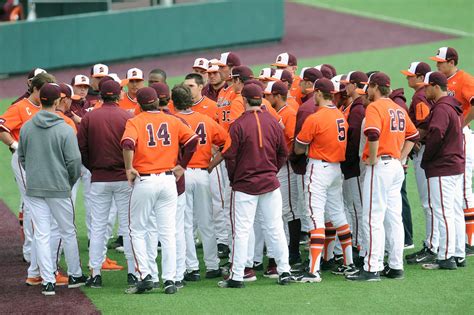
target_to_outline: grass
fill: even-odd
[[[126,277],[126,271],[103,273],[104,286],[101,290],[82,289],[103,313],[204,313],[208,314],[227,313],[312,313],[316,312],[355,313],[468,313],[472,299],[472,280],[474,276],[473,266],[455,271],[422,271],[419,266],[406,266],[406,278],[402,281],[385,280],[379,283],[351,283],[330,274],[323,273],[323,283],[303,285],[297,284],[279,288],[272,280],[264,279],[260,273],[258,282],[248,284],[245,290],[228,290],[218,289],[215,280],[203,280],[199,283],[191,283],[176,295],[168,296],[159,292],[138,296],[130,296],[123,294]],[[428,57],[434,54],[440,46],[454,46],[459,51],[461,68],[474,74],[474,59],[472,55],[473,37],[462,37],[447,41],[400,47],[305,59],[299,61],[299,67],[328,63],[334,64],[340,74],[353,70],[380,70],[390,74],[394,87],[404,87],[409,100],[412,93],[407,87],[405,79],[399,71],[408,67],[411,62],[417,60],[429,61]],[[329,4],[342,8],[416,21],[424,20],[428,24],[436,23],[441,26],[472,33],[474,29],[470,16],[473,3],[466,1],[450,1],[451,6],[446,8],[446,2],[425,0],[421,1],[334,0],[300,1],[310,4]],[[9,151],[2,145],[0,149],[0,196],[15,213],[18,208],[18,192],[11,173]],[[423,216],[419,201],[412,169],[408,173],[408,193],[412,208],[415,242],[418,250],[424,231]],[[82,198],[78,199],[78,227],[82,261],[85,266],[88,258]],[[125,265],[123,255],[109,250],[109,256]],[[4,111],[12,100],[1,100],[0,112]],[[170,78],[170,84],[178,83],[183,77]],[[468,258],[468,265],[474,264],[474,258]],[[265,65],[255,65],[253,70],[258,70]]]

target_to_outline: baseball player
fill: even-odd
[[[194,132],[177,118],[157,110],[158,99],[155,89],[146,87],[139,90],[137,97],[143,112],[127,122],[124,134],[122,138],[122,145],[126,172],[129,183],[133,186],[129,208],[129,229],[136,269],[139,275],[139,280],[136,286],[136,293],[141,293],[153,289],[153,282],[151,274],[154,267],[148,258],[156,254],[156,248],[147,247],[146,236],[151,227],[150,220],[154,220],[157,227],[162,249],[162,263],[163,271],[162,275],[165,293],[170,294],[176,293],[177,289],[174,283],[176,272],[176,219],[177,193],[175,180],[181,177],[187,164],[191,158],[198,140]],[[183,145],[183,157],[181,161],[181,165],[177,165],[179,144]]]
[[[74,223],[74,207],[71,197],[71,188],[80,177],[81,160],[76,137],[74,132],[55,112],[55,108],[58,104],[61,96],[60,87],[56,84],[46,83],[40,88],[39,95],[42,108],[36,115],[21,128],[20,139],[18,146],[18,157],[19,161],[26,171],[26,188],[25,201],[30,208],[34,227],[35,248],[42,281],[42,294],[47,296],[55,295],[55,271],[51,253],[50,241],[52,218],[56,219],[63,243],[69,274],[68,288],[76,288],[85,284],[86,278],[82,273],[80,262],[76,231]]]
[[[292,169],[288,161],[282,167],[278,172],[277,177],[280,183],[280,188],[282,196],[283,216],[284,223],[288,225],[289,237],[289,261],[290,265],[301,263],[301,259],[299,249],[299,245],[301,226],[300,215],[297,211],[298,196],[297,191],[297,178]],[[294,140],[294,133],[296,122],[296,110],[287,105],[288,85],[281,81],[270,81],[264,92],[266,98],[281,117],[284,125],[284,133],[288,151],[291,152]]]
[[[186,121],[199,138],[198,145],[185,173],[186,181],[186,196],[187,204],[185,216],[185,226],[184,230],[186,237],[186,267],[189,273],[199,273],[199,264],[194,243],[193,226],[193,217],[197,217],[197,228],[199,229],[203,244],[204,260],[206,267],[206,278],[215,278],[221,276],[221,271],[219,268],[219,260],[217,254],[217,245],[213,219],[211,190],[210,186],[209,163],[212,157],[212,146],[220,147],[224,145],[226,138],[226,132],[216,121],[206,115],[193,111],[194,108],[191,90],[187,90],[183,87],[179,88],[175,87],[172,94],[173,101],[178,111],[176,115]],[[185,79],[189,82],[184,86],[190,85],[189,79]]]
[[[98,85],[101,79],[109,74],[109,69],[107,65],[103,64],[96,64],[91,67],[90,74],[91,78],[90,81],[90,86],[88,90],[88,93],[86,97],[87,100],[91,105],[93,107],[95,106],[97,102],[101,100],[99,87]]]
[[[24,169],[19,162],[17,153],[20,130],[26,122],[32,118],[36,113],[40,111],[41,106],[39,96],[39,92],[42,86],[46,83],[51,83],[55,81],[52,75],[45,73],[41,73],[32,78],[30,89],[31,93],[29,97],[21,100],[8,108],[3,115],[0,116],[0,141],[7,145],[12,153],[11,165],[15,179],[19,189],[22,200],[24,200],[26,190]],[[26,283],[30,285],[37,285],[41,283],[38,266],[36,262],[35,252],[33,249],[33,230],[31,214],[27,204],[23,204],[23,222],[24,234],[23,255],[26,261],[30,262]]]
[[[366,253],[364,268],[355,274],[346,276],[347,280],[370,281],[379,281],[382,269],[382,275],[389,278],[400,279],[404,278],[403,263],[404,234],[401,213],[402,209],[400,192],[404,177],[404,172],[402,166],[419,135],[416,129],[405,110],[388,98],[390,91],[390,78],[382,72],[377,72],[370,77],[368,83],[368,97],[371,102],[366,109],[366,118],[364,130],[367,140],[364,150],[363,159],[368,166],[366,170],[363,186],[363,221]],[[388,247],[388,265],[384,268],[383,264],[384,250],[386,238]]]
[[[362,120],[365,116],[364,97],[360,94],[360,90],[363,86],[363,82],[367,82],[368,78],[364,72],[358,71],[352,71],[347,74],[346,78],[339,81],[345,85],[345,89],[350,101],[349,105],[343,108],[343,113],[348,123],[347,142],[345,160],[341,164],[341,169],[344,176],[343,189],[345,210],[349,220],[353,237],[353,252],[358,254],[362,244],[362,192],[359,150]]]
[[[124,97],[118,103],[120,108],[121,108],[134,114],[138,103],[136,99],[136,94],[138,90],[144,87],[144,81],[143,70],[136,68],[132,68],[127,71],[126,79],[128,80],[127,86],[128,90]]]
[[[327,64],[321,64],[314,67],[315,69],[320,70],[325,78],[331,79],[335,76],[337,75],[336,70],[333,65]]]
[[[92,273],[87,282],[87,286],[99,289],[102,285],[101,269],[106,257],[106,246],[109,235],[106,235],[112,200],[118,208],[119,224],[123,230],[128,224],[128,205],[131,190],[126,179],[120,143],[127,120],[134,115],[119,108],[117,102],[120,96],[121,90],[120,84],[111,79],[101,85],[101,97],[104,102],[101,107],[84,116],[79,129],[78,138],[83,164],[91,173],[90,199],[91,213],[91,232],[89,250],[89,265]],[[134,261],[132,256],[129,236],[125,233],[123,239],[128,268],[128,285],[135,285],[136,281]]]
[[[233,81],[229,81],[230,83],[227,87],[222,89],[219,93],[217,101],[218,111],[217,113],[218,117],[218,121],[227,131],[230,123],[230,111],[231,103],[236,96],[235,90],[232,86]],[[231,52],[225,52],[227,53],[222,53],[220,59],[216,64],[219,68],[219,72],[222,80],[226,80],[230,79],[231,72],[233,67],[237,67],[241,65],[239,57],[235,54]]]
[[[219,70],[219,66],[216,64],[220,61],[217,59],[211,59],[209,62],[209,67],[207,71],[208,75],[208,83],[204,87],[202,91],[202,95],[206,96],[212,100],[217,102],[219,93],[223,89],[228,87],[226,80],[222,78]]]
[[[266,85],[269,81],[275,81],[275,78],[272,77],[275,73],[276,70],[272,68],[262,68],[257,79],[259,80]]]
[[[472,176],[474,164],[474,137],[470,128],[469,124],[474,117],[474,110],[471,109],[474,102],[474,78],[468,73],[462,70],[458,69],[458,53],[453,47],[441,47],[438,51],[437,55],[430,58],[437,62],[437,69],[448,77],[448,94],[455,97],[462,105],[464,121],[463,124],[464,146],[466,161],[465,165],[466,167],[463,177],[463,199],[466,229],[466,256],[474,256],[474,197],[472,191]]]
[[[272,77],[273,78],[281,81],[287,83],[289,92],[287,98],[287,105],[291,107],[297,112],[300,105],[296,100],[291,94],[291,88],[293,81],[293,77],[289,71],[281,69],[277,69]]]
[[[223,155],[225,160],[229,178],[232,188],[231,214],[233,246],[229,279],[219,282],[220,287],[243,288],[244,272],[248,257],[248,244],[249,234],[252,229],[254,219],[260,222],[266,231],[265,240],[277,263],[279,275],[278,284],[289,284],[291,279],[286,242],[283,228],[280,186],[276,174],[283,165],[287,157],[287,150],[283,132],[278,122],[269,114],[261,110],[262,90],[257,84],[246,84],[241,92],[244,99],[246,110],[232,125]]]
[[[39,68],[35,68],[29,72],[27,78],[27,90],[24,94],[20,96],[10,104],[12,105],[25,98],[28,98],[31,94],[31,82],[34,77],[35,76],[40,73],[46,73],[46,70]]]
[[[432,104],[425,96],[425,86],[418,84],[423,82],[427,73],[431,71],[430,66],[423,62],[412,62],[407,70],[403,70],[400,72],[406,76],[409,87],[415,90],[408,112],[410,118],[417,128],[420,134],[420,140],[414,147],[412,154],[415,175],[419,197],[425,216],[425,238],[423,241],[423,245],[421,250],[409,255],[405,256],[406,260],[408,264],[425,263],[433,261],[436,257],[436,253],[438,249],[438,228],[437,230],[438,223],[431,208],[428,203],[428,195],[427,182],[425,172],[421,167],[421,161],[425,147],[425,142],[424,138],[427,131],[427,124]]]
[[[283,53],[279,54],[276,58],[275,62],[271,65],[276,67],[280,70],[286,70],[290,72],[293,77],[293,81],[290,89],[290,93],[300,105],[303,103],[302,98],[304,96],[304,92],[301,88],[300,81],[303,78],[297,76],[296,72],[298,68],[297,63],[297,57],[287,52]]]
[[[151,70],[148,77],[148,86],[150,86],[155,83],[165,83],[166,85],[167,76],[166,72],[164,70],[157,68],[152,70]]]
[[[70,110],[68,114],[70,117],[77,125],[80,124],[81,119],[87,112],[92,110],[93,108],[86,98],[90,85],[90,81],[88,77],[80,74],[73,77],[71,84],[73,86],[74,94],[74,98],[72,98],[72,102]]]
[[[208,70],[210,65],[209,60],[208,60],[205,58],[199,58],[195,59],[192,69],[194,73],[198,73],[199,74],[203,77],[204,83],[204,85],[207,84],[208,80]]]
[[[427,188],[429,196],[428,203],[436,217],[439,236],[439,248],[436,262],[423,264],[424,269],[457,269],[457,264],[465,266],[465,255],[464,251],[465,239],[465,229],[463,207],[461,200],[463,177],[465,166],[464,144],[462,126],[463,118],[461,104],[453,96],[449,96],[447,90],[448,81],[445,75],[440,72],[428,72],[423,83],[418,83],[425,86],[426,98],[433,101],[429,118],[424,151],[421,163],[428,181]]]
[[[318,111],[307,118],[296,138],[294,150],[296,154],[304,154],[308,151],[308,163],[305,178],[305,193],[307,214],[312,224],[310,232],[310,262],[309,271],[298,276],[297,280],[301,282],[318,282],[322,281],[319,269],[322,250],[325,243],[325,228],[331,221],[341,242],[344,258],[344,274],[352,274],[357,272],[352,260],[352,243],[350,227],[345,216],[342,195],[342,180],[340,162],[344,160],[347,140],[347,123],[343,115],[333,103],[334,84],[326,78],[320,78],[314,82],[313,89],[315,101],[319,106]],[[335,242],[333,241],[327,245],[333,249],[328,251],[333,252]]]

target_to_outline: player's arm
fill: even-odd
[[[24,131],[22,131],[26,129],[22,129],[21,131],[20,129],[20,139],[21,139],[17,146],[18,159],[24,170],[25,168],[25,161],[26,163],[25,154],[25,143],[27,138],[24,134]]]
[[[12,152],[16,151],[18,147],[18,144],[11,134],[11,130],[13,130],[21,126],[22,122],[20,116],[21,118],[19,111],[18,106],[14,105],[9,107],[5,113],[0,117],[0,141],[9,147]]]
[[[136,177],[140,177],[138,171],[133,168],[133,163],[135,147],[138,140],[138,134],[137,129],[133,122],[129,120],[126,124],[125,130],[123,136],[121,140],[121,145],[123,152],[124,163],[127,179],[131,187],[134,185],[134,181]]]
[[[299,155],[306,154],[307,149],[308,145],[312,142],[314,137],[316,125],[317,123],[314,118],[316,116],[311,116],[306,119],[303,124],[301,130],[297,135],[295,139],[294,146],[294,150],[295,154]]]
[[[64,160],[69,176],[69,182],[71,187],[76,183],[79,178],[81,174],[81,156],[78,145],[77,138],[72,128],[66,128],[66,130],[63,145],[63,152]]]
[[[278,128],[277,131],[278,142],[277,143],[278,147],[277,148],[277,167],[279,171],[287,161],[288,154],[288,151],[284,133],[283,130],[282,130]]]
[[[470,122],[474,120],[474,108],[473,110],[474,104],[474,97],[473,97],[470,102],[471,106],[469,112],[466,116],[464,120],[464,122],[463,127],[468,126],[469,126]]]
[[[447,129],[449,125],[449,115],[444,109],[440,108],[432,112],[432,116],[430,121],[428,133],[425,140],[425,149],[422,160],[427,161],[431,160],[436,157],[438,153],[440,148],[440,144],[443,140]]]
[[[365,125],[364,134],[367,138],[368,150],[369,148],[368,156],[365,164],[371,165],[375,165],[377,163],[380,133],[382,128],[382,118],[373,103],[367,107],[366,112],[366,121]]]
[[[230,183],[232,184],[236,168],[237,162],[237,157],[239,153],[239,149],[241,140],[240,133],[240,126],[232,125],[229,130],[229,136],[228,136],[222,153],[225,160],[227,170]]]
[[[90,169],[89,166],[88,151],[89,153],[88,144],[88,124],[89,120],[88,117],[85,117],[79,127],[78,134],[77,132],[77,137],[83,165],[88,169]]]
[[[212,141],[213,145],[217,147],[218,149],[217,153],[215,154],[209,164],[208,171],[210,173],[211,173],[213,169],[221,163],[224,159],[221,153],[222,150],[225,144],[227,137],[227,133],[223,127],[213,121],[212,122],[212,126],[213,134]]]
[[[191,129],[189,126],[181,122],[177,123],[179,142],[181,146],[181,157],[178,164],[171,170],[174,174],[177,182],[180,179],[193,155],[196,150],[199,139],[197,135]]]
[[[14,140],[14,139],[9,132],[3,129],[0,129],[0,141],[7,145],[12,152],[16,151],[18,148],[18,142]]]
[[[420,134],[411,120],[407,114],[406,117],[406,126],[405,141],[401,151],[401,155],[400,160],[404,166],[405,165],[406,165],[407,158],[408,156],[415,144],[420,138]]]
[[[463,124],[463,127],[468,126],[470,123],[474,118],[474,110],[472,109],[474,105],[474,77],[470,76],[463,86],[462,91],[462,96],[467,100],[468,100],[471,106],[469,107],[469,111],[465,117]]]

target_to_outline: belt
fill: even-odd
[[[395,159],[391,156],[387,155],[383,155],[379,158],[384,161],[387,160],[391,160]]]
[[[148,174],[144,173],[140,173],[140,177],[144,177],[151,176],[159,175],[164,173],[166,175],[171,175],[174,173],[171,171],[167,171],[160,173]]]
[[[191,168],[189,169],[196,170],[202,170],[206,171],[209,169],[207,168]]]

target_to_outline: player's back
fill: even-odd
[[[228,131],[230,123],[231,107],[231,101],[238,95],[233,91],[232,85],[221,90],[218,97],[217,104],[217,112],[218,122]]]
[[[19,101],[11,106],[7,108],[6,112],[0,116],[0,126],[7,131],[10,132],[15,141],[19,141],[20,130],[23,125],[29,120],[38,112],[40,111],[41,107],[34,104],[27,98],[24,98]]]
[[[470,104],[471,100],[474,96],[474,78],[468,73],[462,70],[458,70],[455,74],[448,78],[448,94],[455,97],[462,105],[463,112],[464,118],[469,113],[471,105]]]

